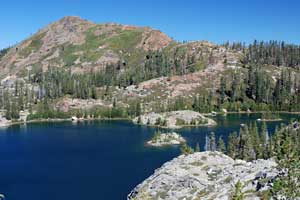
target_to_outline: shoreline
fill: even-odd
[[[142,126],[155,128],[168,129],[175,130],[175,129],[177,130],[185,128],[198,127],[212,127],[218,125],[216,124],[206,124],[200,125],[202,124],[198,125],[181,125],[177,127],[170,127],[158,125],[149,125],[134,123],[134,122],[132,123],[140,126]]]
[[[15,125],[27,124],[36,123],[57,122],[72,122],[72,118],[64,119],[57,118],[55,119],[36,119],[28,121],[16,121],[0,125],[0,128],[6,128]],[[131,121],[132,123],[132,118],[91,118],[89,119],[81,119],[77,121],[74,121],[74,123],[79,123],[85,121],[120,121],[118,120],[127,121]],[[186,125],[182,126],[179,128],[172,127],[168,127],[157,125],[148,125],[138,124],[133,122],[133,125],[134,124],[149,127],[159,128],[166,129],[179,129],[193,127],[205,127],[203,126],[211,127],[216,125]],[[244,111],[240,112],[225,112],[227,113],[221,112],[216,112],[216,115],[237,114],[261,114],[267,112],[265,111],[261,111],[251,112]],[[272,113],[286,114],[299,115],[300,115],[300,112],[279,111],[276,111]],[[262,119],[261,121],[269,122],[276,121],[281,121],[284,119],[276,119],[264,120]],[[202,115],[207,116],[212,116],[212,114],[210,113],[201,113]]]
[[[259,121],[266,122],[272,122],[281,121],[284,119],[279,118],[277,119],[262,119]]]
[[[267,112],[269,111],[259,111],[251,112],[243,111],[239,112],[229,111],[225,113],[223,112],[217,112],[217,114],[262,114]],[[280,111],[275,111],[273,112],[270,113],[288,114],[300,114],[300,111],[298,112],[281,111]],[[204,113],[206,114],[202,114],[205,115],[210,114],[212,113]]]
[[[129,118],[104,118],[86,119],[81,119],[77,121],[72,121],[72,119],[62,119],[56,118],[58,119],[38,119],[27,121],[20,121],[8,123],[4,125],[0,126],[0,128],[5,128],[16,125],[22,125],[38,123],[57,122],[71,122],[78,123],[88,121],[131,121],[131,119]]]

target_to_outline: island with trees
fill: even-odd
[[[261,119],[258,120],[261,121],[281,121],[282,119],[280,117],[279,113],[265,112],[263,112],[262,115]]]
[[[163,128],[171,128],[176,129],[189,126],[212,126],[216,125],[216,122],[212,119],[208,118],[201,114],[197,112],[189,110],[177,110],[179,111],[174,111],[162,113],[147,113],[137,117],[133,119],[134,123],[151,126],[155,126]]]
[[[148,145],[158,147],[172,145],[179,145],[186,142],[186,140],[179,134],[175,132],[162,132],[158,130],[157,132],[156,130],[153,136],[150,141],[147,142]]]

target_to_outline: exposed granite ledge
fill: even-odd
[[[182,155],[166,163],[160,168],[156,170],[154,174],[137,186],[132,191],[128,196],[128,200],[142,200],[147,199],[158,200],[162,199],[166,200],[185,199],[206,199],[227,200],[231,199],[235,184],[238,180],[244,185],[243,189],[246,199],[259,199],[259,192],[268,189],[271,185],[270,181],[279,173],[276,168],[277,165],[275,161],[271,160],[257,160],[250,162],[239,160],[235,160],[219,152],[200,152],[185,156]]]
[[[176,111],[161,113],[147,113],[133,119],[133,122],[136,123],[144,125],[153,126],[157,126],[165,128],[171,128],[175,129],[190,126],[212,126],[217,125],[215,121],[197,112],[188,110],[183,110],[181,111]]]

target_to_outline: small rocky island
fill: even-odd
[[[258,121],[262,121],[266,122],[271,121],[269,122],[274,121],[279,121],[283,120],[281,119],[279,114],[277,113],[267,112],[263,112],[262,114],[262,118],[260,119],[258,119]]]
[[[128,196],[128,200],[162,199],[166,200],[183,199],[203,199],[226,200],[232,199],[235,188],[235,184],[238,182],[242,184],[242,190],[245,195],[245,199],[259,199],[263,192],[271,187],[272,181],[279,173],[276,167],[277,165],[275,161],[271,160],[257,160],[250,162],[239,160],[235,160],[219,152],[213,152],[207,151],[205,152],[199,152],[192,154],[186,156],[182,155],[166,163],[160,168],[156,170],[154,174],[137,186],[132,191]]]
[[[139,124],[151,126],[156,126],[164,128],[171,128],[176,129],[188,126],[212,126],[217,125],[215,121],[197,112],[188,110],[183,110],[179,111],[175,111],[162,113],[147,113],[133,119],[133,122]]]
[[[159,131],[156,131],[154,134],[154,135],[151,140],[146,143],[149,145],[158,147],[168,145],[178,145],[186,142],[184,138],[182,136],[175,132],[167,133],[163,133]]]

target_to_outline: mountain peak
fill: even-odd
[[[160,31],[147,27],[142,27],[112,23],[97,24],[77,16],[66,16],[54,22],[45,27],[29,38],[16,45],[13,49],[12,47],[7,54],[0,59],[0,67],[6,70],[3,74],[16,73],[25,68],[35,66],[40,66],[44,69],[53,66],[59,67],[72,66],[72,69],[89,69],[91,68],[100,69],[104,68],[107,64],[115,63],[127,59],[129,65],[140,65],[143,60],[143,54],[148,51],[159,50],[164,48],[172,42],[172,39]],[[12,73],[11,69],[16,69]]]
[[[93,23],[89,21],[82,18],[78,16],[66,16],[62,18],[58,21],[56,22],[59,23]]]

